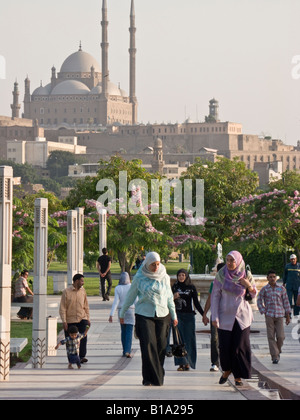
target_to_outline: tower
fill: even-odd
[[[129,85],[129,92],[130,102],[132,105],[132,125],[135,125],[137,121],[137,109],[136,86],[136,52],[135,35],[136,31],[135,22],[135,15],[134,0],[131,1],[130,22],[130,26],[129,30],[130,34],[130,46],[129,50],[130,60],[130,67],[129,72],[130,76]]]
[[[31,100],[30,89],[30,81],[28,77],[28,75],[25,80],[25,86],[24,103],[24,118],[30,118],[30,104]]]
[[[212,122],[219,122],[219,104],[217,100],[213,98],[209,102],[209,117]]]
[[[108,92],[107,91],[108,82],[109,78],[108,61],[108,49],[109,45],[108,40],[108,31],[107,8],[107,1],[103,0],[102,7],[102,19],[101,23],[102,29],[102,41],[101,45],[102,51],[102,91],[103,97],[107,99]]]
[[[19,103],[19,92],[17,80],[14,84],[14,89],[12,93],[13,95],[13,104],[11,104],[12,114],[12,118],[19,118],[19,114],[21,106]]]

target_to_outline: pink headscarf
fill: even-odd
[[[217,274],[215,280],[220,282],[223,286],[224,290],[237,296],[243,296],[245,293],[245,287],[239,284],[239,280],[246,277],[245,263],[241,254],[237,251],[232,251],[227,254],[233,257],[237,265],[237,267],[233,270],[229,270],[227,266],[222,267]]]

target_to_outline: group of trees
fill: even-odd
[[[40,192],[39,196],[47,196],[49,204],[49,240],[48,258],[49,264],[55,257],[61,261],[66,261],[66,220],[67,210],[81,207],[85,208],[84,258],[87,265],[93,267],[98,256],[99,232],[98,218],[99,200],[108,210],[108,247],[120,264],[121,269],[130,272],[138,255],[145,250],[157,250],[164,259],[174,250],[187,253],[193,251],[209,264],[216,256],[216,243],[222,243],[223,249],[238,248],[247,254],[254,252],[283,253],[291,249],[298,254],[299,247],[300,205],[300,175],[294,172],[286,172],[281,182],[271,183],[267,191],[258,191],[258,176],[246,168],[245,164],[237,160],[231,160],[221,157],[215,162],[204,162],[199,160],[189,167],[181,179],[183,188],[184,179],[192,179],[194,187],[197,179],[204,179],[204,195],[205,217],[195,224],[187,223],[188,214],[175,203],[174,193],[175,189],[170,188],[170,211],[164,214],[162,186],[155,202],[153,202],[152,180],[162,181],[160,174],[149,174],[141,165],[141,160],[126,161],[114,155],[109,161],[100,161],[99,170],[96,177],[88,177],[78,180],[65,201],[58,200],[54,194]],[[32,267],[33,251],[33,212],[34,200],[38,195],[15,199],[13,242],[13,268]],[[120,172],[126,173],[127,184],[125,194],[121,188],[119,176]],[[116,188],[111,193],[108,182],[106,187],[99,186],[101,180],[111,180]],[[138,194],[139,187],[131,185],[140,179],[145,189]],[[193,189],[193,199],[196,203],[196,188]],[[54,159],[54,172],[57,159]]]

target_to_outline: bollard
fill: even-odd
[[[46,330],[46,346],[47,356],[56,356],[57,352],[55,348],[57,344],[57,318],[55,317],[48,316],[46,320],[47,321]]]

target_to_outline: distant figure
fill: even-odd
[[[290,257],[290,263],[286,265],[283,277],[283,284],[286,288],[287,293],[289,300],[290,305],[293,310],[294,317],[295,316],[299,315],[300,311],[300,306],[297,305],[298,290],[300,286],[300,263],[297,262],[297,257],[294,253]]]
[[[109,300],[109,297],[112,285],[112,281],[110,269],[111,269],[111,258],[108,254],[107,248],[103,248],[102,251],[103,255],[98,258],[97,263],[97,267],[100,277],[100,285],[103,301]],[[107,291],[106,289],[106,279],[108,284]]]
[[[29,286],[27,281],[29,273],[28,270],[23,270],[20,276],[16,282],[15,287],[14,302],[33,303],[33,297],[34,293],[31,290]],[[31,308],[21,307],[17,315],[20,319],[28,319],[32,318],[33,309]],[[27,295],[27,291],[31,295],[29,296]]]

